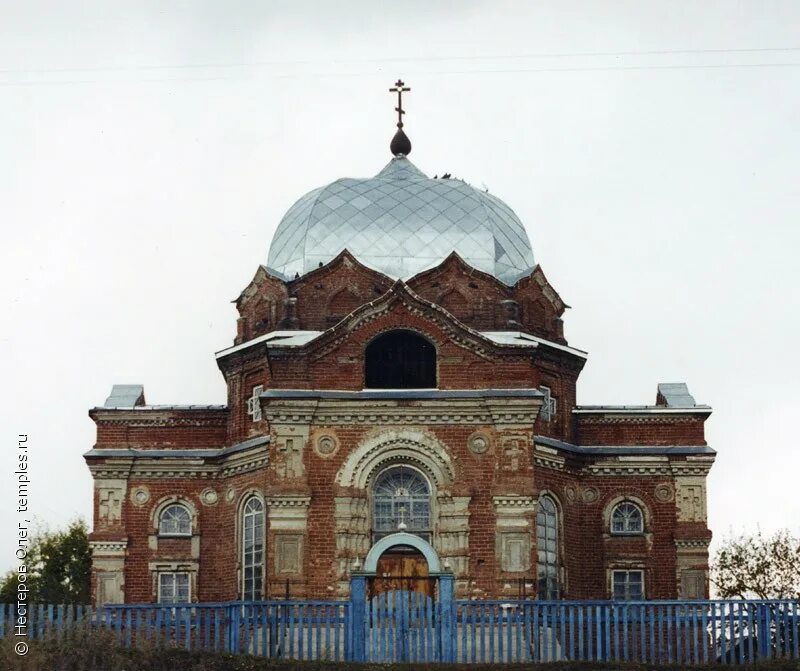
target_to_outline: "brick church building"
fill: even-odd
[[[388,164],[372,179],[342,178],[300,197],[278,225],[265,261],[235,302],[239,314],[234,344],[215,355],[227,388],[226,405],[147,405],[141,385],[115,385],[105,404],[88,412],[97,427],[96,445],[84,456],[94,478],[93,591],[97,602],[203,602],[284,597],[347,598],[351,572],[361,570],[370,557],[382,577],[426,576],[430,556],[455,575],[456,597],[482,599],[525,595],[545,599],[639,599],[707,597],[709,531],[706,519],[706,477],[716,454],[704,440],[704,424],[712,409],[696,403],[683,383],[658,384],[654,405],[577,406],[576,385],[588,354],[568,344],[561,319],[567,306],[536,263],[524,225],[501,199],[451,176],[429,178],[407,158],[411,147],[400,122]]]

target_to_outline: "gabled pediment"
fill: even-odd
[[[473,267],[454,251],[438,265],[416,275],[408,280],[408,285],[416,290],[420,289],[424,286],[431,286],[441,279],[457,274],[462,276],[468,281],[487,283],[497,292],[498,300],[505,298],[519,298],[519,293],[529,287],[534,286],[539,290],[547,301],[551,303],[558,316],[562,314],[567,306],[547,279],[540,265],[536,265],[530,274],[522,277],[510,286],[500,281],[493,275]]]
[[[492,358],[513,347],[508,348],[487,338],[477,331],[464,324],[440,306],[423,298],[417,294],[402,280],[397,280],[387,292],[378,298],[360,307],[307,345],[305,349],[310,357],[319,358],[337,347],[354,333],[381,319],[391,322],[393,328],[409,327],[391,319],[392,313],[401,310],[406,313],[404,317],[420,318],[431,323],[432,329],[441,333],[451,342],[461,347],[468,349],[484,358]]]
[[[560,317],[568,306],[561,298],[559,294],[547,279],[540,265],[537,264],[531,274],[518,280],[514,287],[515,291],[522,291],[529,287],[533,286],[537,287],[547,301],[549,301],[555,310],[558,317]]]
[[[485,282],[493,286],[502,295],[510,296],[512,288],[505,284],[489,273],[480,270],[467,263],[457,252],[452,251],[439,265],[419,273],[408,280],[408,285],[413,288],[419,287],[424,284],[434,283],[440,278],[454,273],[462,275],[467,280],[472,279]]]
[[[285,293],[285,283],[279,275],[264,265],[260,265],[253,278],[234,301],[239,311],[252,299],[261,293],[265,285],[272,285]]]
[[[384,274],[363,264],[349,251],[345,249],[327,263],[323,264],[299,277],[289,280],[287,284],[292,292],[296,291],[306,284],[321,282],[326,277],[342,269],[346,269],[368,277],[376,283],[388,287],[394,281]]]

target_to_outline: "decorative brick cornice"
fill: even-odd
[[[535,445],[534,450],[534,461],[535,465],[540,467],[559,471],[564,470],[565,464],[565,460],[563,456],[559,455],[557,450],[539,445]]]
[[[265,399],[262,404],[264,415],[270,424],[313,425],[450,425],[454,424],[531,426],[535,422],[541,403],[540,398],[464,398],[420,400],[409,406],[403,399],[393,400],[323,399],[316,400]]]
[[[675,462],[671,462],[670,468],[672,476],[698,476],[703,477],[707,476],[714,462],[714,456],[700,456],[692,458],[690,457],[685,461]]]
[[[95,479],[126,479],[130,478],[149,479],[169,479],[214,478],[219,474],[219,468],[203,464],[192,464],[180,461],[167,464],[138,459],[131,459],[124,463],[113,463],[90,464],[89,469]]]
[[[685,550],[707,550],[711,540],[707,538],[697,538],[693,539],[675,539],[675,546],[678,551]]]
[[[93,455],[86,458],[89,469],[95,479],[126,479],[130,478],[147,479],[206,479],[225,478],[257,470],[266,466],[270,462],[267,441],[230,454],[208,456],[197,456],[187,450],[186,456],[157,457],[148,455],[146,450],[141,450],[128,456],[121,456],[98,458]]]
[[[98,426],[124,426],[134,428],[174,427],[226,427],[228,419],[228,408],[223,406],[210,408],[209,407],[164,409],[144,406],[134,409],[116,409],[94,408],[88,413]]]
[[[659,475],[664,476],[673,474],[672,473],[667,457],[651,457],[650,459],[644,458],[635,460],[615,461],[610,460],[597,462],[586,467],[583,472],[596,476],[650,476]]]
[[[274,495],[266,498],[267,506],[273,508],[309,508],[311,499],[310,496],[300,495]]]
[[[500,508],[522,510],[530,510],[535,509],[536,503],[535,497],[522,495],[498,495],[492,497],[493,503],[496,509]]]
[[[600,415],[589,415],[579,414],[574,411],[572,412],[577,415],[580,426],[589,426],[621,424],[632,424],[636,425],[649,424],[671,425],[678,424],[694,423],[702,420],[704,418],[695,414],[691,415],[685,415],[671,414],[667,415],[647,414],[614,414],[612,413]]]
[[[88,541],[93,557],[125,556],[128,543],[127,539],[121,540],[98,540]]]
[[[219,469],[219,476],[225,478],[260,469],[267,466],[269,462],[269,456],[265,449],[263,454],[252,455],[245,458],[238,459],[234,462],[223,464]]]

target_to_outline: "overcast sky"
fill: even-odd
[[[429,174],[449,172],[508,201],[528,228],[537,261],[570,308],[564,316],[568,342],[591,353],[579,383],[578,403],[653,403],[659,381],[686,381],[696,400],[714,406],[706,437],[719,454],[709,479],[709,520],[716,541],[733,531],[788,527],[800,533],[797,422],[800,407],[799,296],[800,4],[796,2],[364,2],[0,2],[0,295],[3,305],[0,418],[8,457],[0,516],[0,569],[12,565],[15,485],[11,474],[17,433],[29,434],[33,477],[32,510],[51,528],[91,514],[92,481],[82,456],[95,441],[88,408],[102,404],[114,383],[143,383],[149,403],[225,403],[225,387],[212,353],[233,343],[236,314],[231,302],[266,258],[271,237],[284,212],[306,191],[343,176],[372,176],[388,161],[395,102],[386,89],[400,76],[413,88],[406,105],[413,163]]]

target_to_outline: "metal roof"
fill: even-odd
[[[93,448],[85,453],[83,457],[142,458],[146,459],[163,458],[208,458],[225,457],[255,447],[268,444],[271,436],[257,436],[224,448],[164,449],[118,448]]]
[[[215,356],[219,359],[258,344],[266,342],[268,347],[298,347],[306,344],[321,335],[324,331],[308,330],[273,331],[234,346],[218,351]],[[526,333],[518,331],[479,331],[480,335],[497,344],[537,348],[540,344],[570,353],[584,359],[588,357],[587,352]]]
[[[705,414],[709,414],[713,411],[709,405],[697,405],[693,407],[683,407],[675,408],[663,406],[633,405],[581,405],[574,408],[572,412],[578,414],[600,414],[604,413],[613,414],[688,414],[692,413]]]
[[[216,352],[215,358],[219,359],[238,351],[246,349],[259,343],[266,342],[268,347],[276,346],[285,347],[292,347],[301,346],[312,340],[323,333],[322,331],[304,330],[289,330],[287,331],[273,331],[240,344]]]
[[[584,359],[588,359],[588,353],[584,351],[529,334],[518,331],[482,331],[480,334],[499,344],[517,345],[535,347],[542,344],[552,348],[568,352]]]
[[[144,396],[144,389],[143,385],[133,384],[114,384],[111,391],[104,403],[104,408],[127,408],[144,405],[145,401]]]
[[[154,411],[189,410],[227,410],[228,406],[224,404],[167,404],[145,405],[130,406],[122,405],[109,406],[107,401],[106,405],[94,408],[91,410],[132,410],[138,412]]]
[[[667,407],[684,408],[691,408],[697,406],[694,397],[690,394],[686,383],[681,382],[679,383],[658,383],[657,392],[664,400]]]
[[[717,452],[707,445],[625,445],[621,446],[603,445],[577,445],[546,436],[536,435],[533,442],[574,454],[602,456],[614,455],[621,456],[646,455],[674,455],[678,456],[685,455],[713,455]]]
[[[364,179],[343,178],[306,194],[291,207],[277,228],[269,250],[267,266],[288,279],[306,273],[331,260],[344,249],[348,249],[359,261],[394,278],[407,279],[438,264],[454,251],[473,267],[491,274],[508,285],[534,270],[534,258],[527,232],[515,213],[501,200],[458,179],[430,179],[403,156],[397,156],[374,178]]]

